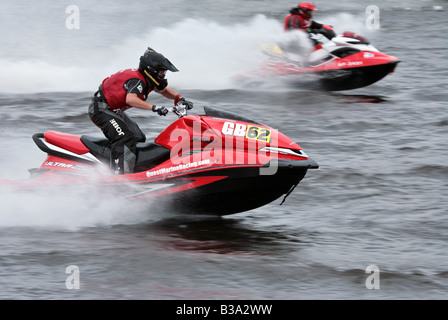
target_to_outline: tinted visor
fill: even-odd
[[[310,17],[312,17],[313,13],[313,10],[303,10],[306,15]]]
[[[158,70],[157,73],[158,77],[162,79],[165,78],[165,77],[167,70],[161,69],[162,70]]]

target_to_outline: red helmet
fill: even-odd
[[[307,19],[311,19],[313,14],[313,11],[317,11],[317,9],[312,3],[308,3],[308,2],[306,3],[299,3],[298,7],[300,14],[303,17]]]

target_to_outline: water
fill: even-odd
[[[66,29],[68,3],[59,1],[4,3],[1,14],[2,49],[0,56],[1,179],[22,179],[28,177],[27,169],[38,166],[45,157],[30,138],[33,133],[54,130],[78,134],[101,135],[86,114],[91,95],[104,77],[120,69],[136,66],[139,57],[148,45],[164,53],[181,72],[168,75],[169,85],[195,103],[195,112],[202,112],[202,105],[212,105],[265,122],[297,141],[321,167],[311,171],[281,207],[279,200],[262,208],[222,218],[181,216],[171,213],[163,215],[152,213],[150,208],[126,204],[104,197],[100,190],[87,194],[53,194],[46,197],[5,192],[1,193],[0,236],[0,299],[268,299],[448,299],[448,220],[447,216],[448,170],[447,64],[445,60],[448,29],[446,1],[318,1],[317,21],[332,24],[338,31],[351,30],[365,35],[381,50],[402,60],[395,73],[366,88],[336,93],[322,92],[273,84],[262,89],[248,88],[231,80],[233,75],[252,70],[263,60],[258,44],[282,37],[282,18],[295,3],[288,1],[171,1],[126,4],[116,1],[76,1],[80,14],[80,29]],[[174,119],[131,109],[131,114],[151,140]],[[381,28],[374,30],[365,28],[365,7],[373,3],[380,8]],[[366,289],[366,267],[376,265],[380,272],[380,289]],[[79,267],[80,289],[66,289],[67,267],[73,265]],[[154,104],[170,104],[153,92],[148,99]]]

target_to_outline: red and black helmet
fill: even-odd
[[[306,19],[311,19],[313,14],[313,11],[317,11],[318,9],[311,3],[307,2],[305,3],[299,3],[298,8],[301,16]]]

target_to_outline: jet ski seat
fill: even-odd
[[[167,160],[170,158],[170,150],[167,148],[152,142],[141,142],[137,144],[137,159],[135,169],[134,171],[137,172],[150,169]],[[81,141],[85,144],[92,154],[105,164],[110,164],[110,141],[102,137],[96,137],[85,135],[81,136]]]

